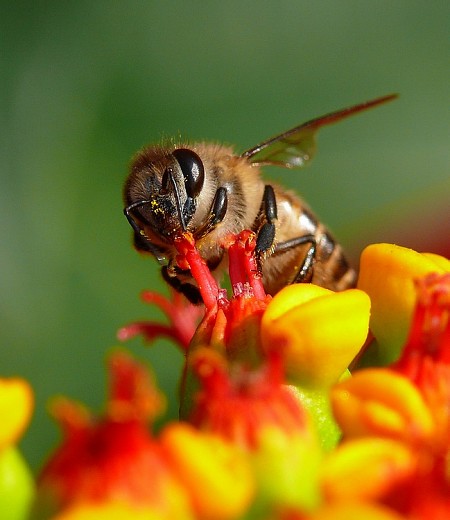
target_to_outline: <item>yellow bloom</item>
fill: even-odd
[[[170,520],[165,516],[148,508],[134,507],[128,503],[116,502],[111,501],[103,503],[95,504],[87,502],[77,504],[63,511],[62,513],[52,517],[51,520],[131,520]],[[184,520],[189,520],[194,517],[184,517]]]
[[[419,391],[409,380],[389,369],[366,369],[356,373],[350,378],[334,387],[331,392],[331,398],[334,414],[346,437],[353,437],[371,435],[385,436],[395,439],[412,442],[430,439],[434,430],[433,418]]]
[[[416,466],[416,457],[403,443],[387,439],[382,439],[374,437],[365,438],[345,443],[329,455],[322,468],[322,487],[325,498],[331,502],[349,500],[376,500],[381,498],[396,485],[412,475]]]
[[[0,379],[0,415],[1,419],[0,438],[0,449],[17,442],[30,421],[33,408],[33,393],[31,387],[24,379],[14,378],[7,379]]]
[[[258,486],[257,507],[269,511],[275,504],[275,508],[284,507],[297,508],[302,511],[311,511],[319,505],[321,498],[318,482],[319,470],[323,456],[316,440],[313,435],[309,436],[299,432],[291,435],[275,427],[265,426],[259,431],[259,449],[249,453]]]
[[[374,244],[367,247],[361,255],[360,270],[358,282],[358,288],[364,291],[370,296],[372,303],[372,309],[370,321],[370,327],[380,347],[381,360],[384,364],[394,361],[398,356],[408,334],[416,300],[416,290],[414,284],[414,280],[433,272],[439,273],[450,272],[450,262],[439,255],[427,254],[421,254],[406,248],[390,244]]]
[[[327,387],[339,380],[363,345],[368,333],[370,306],[370,299],[363,291],[352,289],[337,293],[311,284],[297,284],[286,287],[273,298],[263,316],[261,326],[261,340],[264,351],[281,350],[284,359],[288,380],[304,387]]]
[[[253,498],[255,490],[255,485],[248,462],[241,451],[235,446],[214,435],[203,433],[186,424],[178,423],[166,427],[161,433],[161,442],[175,472],[187,491],[198,519],[206,519],[225,520],[240,517],[248,508]]]
[[[448,463],[450,450],[450,274],[431,273],[415,281],[417,295],[409,334],[399,359],[387,368],[364,369],[356,373],[353,378],[338,384],[332,391],[331,397],[335,414],[347,441],[331,455],[324,469],[324,487],[327,496],[334,500],[344,498],[367,498],[391,504],[409,518],[450,518],[450,484]],[[388,295],[392,297],[392,284],[388,285]],[[364,479],[358,479],[357,474],[364,474]],[[376,295],[383,301],[382,292]]]

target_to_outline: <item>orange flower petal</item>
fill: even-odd
[[[408,449],[403,443],[391,440],[372,437],[350,441],[343,444],[326,459],[322,468],[322,487],[325,498],[330,501],[355,500],[369,500],[380,499],[397,485],[413,474],[416,466],[416,454]]]
[[[126,503],[110,501],[98,504],[90,503],[80,503],[63,511],[63,512],[51,518],[51,520],[124,520],[128,519],[139,520],[164,520],[168,517],[157,513],[148,508],[137,508]],[[182,520],[188,520],[193,517],[186,516]]]
[[[434,430],[434,424],[431,414],[418,389],[406,378],[388,369],[365,369],[335,386],[331,392],[331,400],[335,416],[345,435],[350,436],[373,435],[387,436],[409,442],[430,438]]]

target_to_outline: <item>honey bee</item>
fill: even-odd
[[[269,139],[237,156],[231,147],[205,142],[149,146],[141,150],[132,161],[131,170],[124,186],[125,215],[134,231],[134,244],[137,250],[154,256],[161,265],[163,278],[173,287],[184,294],[192,303],[202,303],[199,290],[189,270],[183,270],[176,263],[175,237],[187,230],[192,233],[199,251],[210,269],[218,279],[227,265],[227,255],[223,244],[226,237],[246,229],[254,230],[256,237],[255,253],[266,292],[273,295],[290,283],[311,282],[329,289],[340,291],[355,285],[356,271],[350,267],[341,247],[300,197],[278,185],[265,183],[261,177],[260,166],[275,165],[290,169],[304,167],[314,157],[316,132],[322,127],[398,97],[394,94],[379,98],[314,119]]]

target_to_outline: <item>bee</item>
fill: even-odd
[[[253,230],[256,235],[255,253],[266,292],[273,295],[290,283],[309,282],[337,291],[355,286],[356,273],[345,258],[342,248],[326,228],[314,215],[308,206],[298,195],[275,184],[266,184],[261,177],[260,166],[274,165],[292,169],[306,166],[315,154],[315,135],[320,128],[398,97],[392,94],[316,118],[261,143],[237,156],[231,147],[205,142],[149,146],[142,149],[132,160],[130,172],[124,187],[125,215],[134,231],[134,244],[137,250],[154,256],[161,265],[163,278],[173,287],[182,293],[193,303],[202,303],[200,292],[189,270],[181,269],[176,262],[175,238],[185,231],[192,233],[199,251],[211,271],[218,279],[227,266],[227,255],[223,244],[226,238],[245,229]]]

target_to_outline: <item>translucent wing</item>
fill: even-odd
[[[315,138],[316,132],[323,126],[335,123],[345,118],[362,111],[392,100],[399,96],[396,94],[392,94],[331,113],[307,122],[275,137],[271,138],[256,146],[244,152],[241,156],[248,159],[251,163],[263,165],[268,164],[280,166],[288,168],[296,168],[301,167],[308,163],[314,156],[316,147]]]

